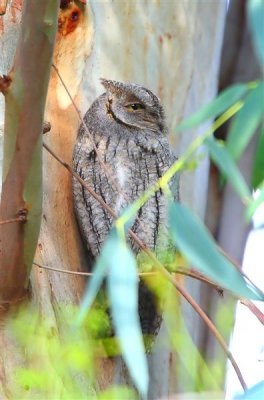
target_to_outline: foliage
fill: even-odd
[[[234,400],[261,400],[259,399],[263,398],[264,390],[264,381],[262,381],[255,385],[243,394],[241,395],[236,396]]]
[[[139,317],[137,311],[137,289],[138,285],[136,261],[132,253],[118,234],[116,229],[113,229],[106,242],[98,259],[96,269],[91,281],[91,290],[87,292],[80,311],[79,322],[83,320],[84,314],[91,305],[103,280],[105,274],[108,272],[107,279],[107,286],[112,312],[113,324],[119,339],[120,344],[126,362],[133,378],[138,384],[139,391],[145,396],[147,395],[148,383],[147,362],[144,353],[144,346],[140,330],[140,326]],[[131,343],[133,343],[133,351],[131,351]],[[135,364],[139,368],[134,368]]]
[[[100,310],[93,309],[86,318],[82,326],[77,328],[75,322],[78,310],[79,309],[60,305],[60,316],[57,322],[60,327],[58,332],[52,319],[43,317],[34,309],[25,309],[16,314],[10,316],[7,327],[11,339],[17,342],[18,346],[28,366],[17,368],[11,380],[11,398],[28,399],[34,398],[65,399],[89,399],[95,397],[95,376],[96,372],[95,359],[99,356],[106,356],[102,342],[98,337],[103,336],[102,328],[104,316]],[[104,392],[102,391],[97,398],[102,400],[120,398],[126,395],[130,399],[136,398],[133,390],[123,387],[113,387]]]
[[[176,245],[189,261],[191,265],[193,265],[204,274],[223,287],[230,290],[239,296],[252,298],[255,300],[264,300],[264,295],[251,284],[246,282],[241,274],[223,254],[218,249],[212,237],[199,220],[193,216],[187,208],[179,204],[172,203],[170,207],[170,212],[169,214],[171,222],[172,238],[173,236]]]

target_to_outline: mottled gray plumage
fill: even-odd
[[[102,83],[107,92],[97,98],[85,115],[84,119],[87,129],[81,124],[74,150],[73,161],[74,169],[107,204],[118,214],[122,209],[135,200],[160,177],[164,174],[175,160],[169,146],[163,110],[158,98],[148,89],[132,83],[122,83],[103,79]],[[73,184],[75,208],[80,229],[88,248],[94,257],[98,254],[110,230],[113,220],[102,206],[74,179]],[[132,229],[143,242],[152,250],[164,249],[168,246],[167,223],[167,201],[161,189],[139,210],[138,217],[140,221],[136,220]],[[157,332],[160,326],[161,318],[155,308],[154,297],[141,281],[139,287],[139,311],[143,333],[153,334]],[[128,239],[134,252],[138,253],[139,249],[137,245]],[[177,186],[175,180],[171,184]]]

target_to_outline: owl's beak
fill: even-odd
[[[112,116],[112,111],[111,106],[113,99],[112,100],[111,96],[108,96],[106,103],[107,114],[111,114]]]

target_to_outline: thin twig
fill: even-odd
[[[154,263],[157,269],[168,279],[184,298],[185,298],[206,324],[217,340],[227,356],[231,363],[244,390],[248,389],[243,378],[240,370],[234,358],[228,348],[223,338],[215,326],[205,313],[192,297],[185,290],[171,275],[163,266],[157,259],[153,253],[137,236],[132,230],[128,230],[129,235],[150,258]],[[103,200],[103,199],[94,192],[85,181],[82,180],[78,174],[73,171],[69,164],[60,159],[46,144],[43,144],[44,148],[79,181],[84,188],[107,210],[113,218],[117,218],[115,213]]]
[[[226,354],[233,366],[244,390],[247,388],[245,382],[239,369],[223,338],[215,326],[200,307],[195,301],[185,290],[182,286],[178,284],[178,283],[156,258],[152,251],[141,241],[133,231],[129,230],[128,232],[130,236],[149,257],[153,260],[154,264],[161,273],[169,279],[169,280],[200,316],[214,335]],[[110,214],[113,218],[117,218],[117,217],[113,210],[104,202],[102,198],[95,193],[72,169],[68,164],[61,160],[52,151],[46,144],[44,147],[78,180],[81,184]],[[53,67],[57,73],[58,76],[68,95],[71,100],[74,107],[89,136],[93,143],[93,139],[84,122],[77,107],[76,106],[66,86],[61,77],[57,68],[54,64]],[[94,149],[98,157],[100,158],[100,154],[97,154],[98,150],[94,143]],[[102,162],[103,169],[106,169],[104,163]],[[106,171],[107,176],[110,171]]]
[[[181,274],[192,278],[208,284],[218,291],[218,293],[222,294],[223,290],[223,289],[219,287],[209,280],[201,275],[194,272],[190,272],[181,268],[180,268],[172,272],[175,274]],[[38,267],[44,269],[50,270],[56,272],[68,274],[87,276],[88,277],[93,275],[95,273],[91,272],[86,272],[67,270],[56,268],[51,267],[40,264],[34,260],[33,264]],[[147,272],[139,272],[138,275],[139,277],[160,275],[160,273],[156,271],[149,271]]]
[[[105,163],[102,155],[100,150],[97,146],[93,137],[88,128],[84,119],[81,114],[81,113],[76,104],[68,88],[61,75],[59,70],[53,62],[52,66],[56,73],[71,102],[86,133],[93,147],[93,149],[101,166],[103,171],[104,171],[105,175],[111,184],[113,188],[115,188],[119,194],[123,196],[124,200],[128,201],[130,200],[124,192],[120,186],[117,180],[113,179],[114,174],[112,169],[110,165]],[[135,219],[143,231],[145,233],[145,227],[142,222],[137,215]]]
[[[89,276],[93,275],[93,273],[86,272],[74,271],[60,269],[46,266],[40,264],[35,261],[33,261],[33,265],[37,266],[38,268],[50,270],[56,272],[70,274],[76,275]]]
[[[19,217],[15,218],[14,218],[6,220],[0,221],[0,225],[8,224],[11,223],[20,222],[24,222],[25,220],[23,218]]]
[[[107,203],[105,203],[103,199],[74,171],[73,170],[69,164],[65,162],[53,152],[47,144],[43,143],[43,147],[62,165],[66,168],[71,175],[75,177],[82,186],[91,194],[108,213],[115,219],[117,218],[117,215]],[[129,229],[128,232],[131,237],[139,246],[143,251],[146,251],[147,247],[146,246],[137,236],[133,231]],[[149,249],[148,252],[150,252],[151,253]]]
[[[114,175],[111,170],[111,167],[104,162],[100,149],[97,147],[93,137],[88,128],[84,119],[81,115],[81,113],[76,104],[68,88],[61,75],[59,70],[54,63],[52,66],[56,73],[72,104],[84,129],[86,134],[87,134],[92,145],[95,153],[99,162],[107,177],[111,183],[116,188],[118,192],[124,195],[120,186],[117,181],[113,180]]]
[[[217,291],[220,296],[223,296],[223,288],[222,288],[201,274],[195,271],[191,270],[190,271],[186,270],[183,268],[179,268],[175,271],[172,272],[174,273],[181,274],[192,278],[198,280],[211,286]]]
[[[218,245],[218,249],[233,265],[240,273],[259,293],[260,294],[264,297],[264,292],[257,286],[256,285],[243,270],[241,265],[232,257],[227,253],[225,251],[222,247]]]
[[[117,216],[110,206],[108,206],[100,196],[74,171],[69,164],[65,162],[53,152],[48,145],[44,143],[43,145],[46,150],[63,166],[70,172],[89,193],[96,199],[105,210],[109,212],[109,213],[113,218],[117,218]],[[146,246],[131,229],[128,232],[131,237],[145,253],[147,253],[156,264],[157,260],[153,253]],[[212,282],[202,275],[198,273],[185,271],[184,270],[174,271],[194,278],[212,285],[219,291],[222,288],[220,288]]]
[[[74,171],[73,170],[69,164],[65,162],[54,153],[47,144],[43,143],[43,147],[62,165],[66,168],[71,175],[75,177],[82,186],[102,205],[102,207],[106,209],[113,218],[117,218],[117,216],[114,212],[103,200],[81,177]]]
[[[246,299],[242,299],[241,298],[240,303],[246,306],[256,317],[261,323],[263,326],[264,324],[264,315],[260,309],[250,300]]]
[[[247,386],[240,370],[237,364],[224,339],[213,323],[202,309],[192,297],[191,295],[187,293],[185,289],[175,280],[168,273],[168,278],[170,281],[179,292],[193,308],[205,323],[218,342],[222,348],[227,357],[230,361],[236,373],[242,387],[245,392],[247,390]]]

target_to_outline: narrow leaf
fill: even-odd
[[[194,114],[189,118],[186,119],[181,123],[177,126],[176,131],[180,131],[192,128],[199,125],[204,122],[217,116],[221,114],[225,111],[235,103],[241,99],[249,89],[246,84],[236,84],[221,92],[217,97],[208,104],[201,108],[198,112]]]
[[[131,376],[137,388],[143,397],[146,398],[148,389],[148,372],[147,363],[138,314],[138,281],[136,260],[133,254],[123,241],[116,236],[115,248],[109,260],[110,270],[107,278],[108,290],[112,313],[114,327],[118,337],[122,351],[124,359],[128,367]]]
[[[264,380],[261,381],[252,387],[248,389],[245,393],[241,394],[242,395],[235,396],[234,400],[257,400],[264,399]]]
[[[79,324],[82,322],[93,303],[108,270],[110,265],[109,261],[114,255],[114,251],[117,240],[116,236],[115,231],[111,231],[104,245],[103,245],[101,253],[98,258],[94,267],[93,274],[90,279],[80,306],[80,310],[78,315],[77,324]]]
[[[213,161],[218,167],[230,184],[240,197],[244,201],[248,202],[251,197],[251,193],[243,177],[235,163],[228,152],[227,152],[223,143],[218,141],[211,137],[206,140],[205,144],[209,151],[211,157]]]
[[[230,290],[240,296],[250,298],[256,300],[264,300],[264,295],[254,286],[245,280],[238,270],[233,266],[231,262],[220,253],[211,235],[199,219],[190,212],[187,208],[180,204],[174,203],[170,204],[169,214],[172,237],[176,246],[190,263],[201,272],[223,287]]]
[[[135,391],[132,389],[126,386],[111,386],[111,387],[102,392],[100,392],[96,395],[96,399],[99,400],[115,400],[120,399],[138,400],[138,396],[137,396]]]
[[[126,207],[127,208],[122,209],[121,215],[119,217],[116,221],[116,226],[119,228],[123,229],[125,234],[126,234],[133,224],[138,210],[134,203],[133,203]]]
[[[234,159],[239,159],[242,153],[248,144],[251,138],[255,132],[258,126],[263,118],[264,108],[264,81],[261,81],[256,88],[251,91],[246,97],[244,105],[234,118],[231,127],[230,131],[228,135],[226,144],[227,148]]]
[[[258,56],[260,64],[263,71],[264,67],[264,22],[263,24],[264,18],[264,4],[263,0],[249,0],[247,3],[247,7],[249,23],[253,38],[253,42],[257,56]]]
[[[256,148],[256,153],[254,159],[253,169],[252,174],[252,185],[255,190],[264,179],[264,126],[263,126],[259,134],[259,136]]]
[[[256,199],[250,203],[251,204],[247,207],[246,214],[246,219],[249,220],[250,220],[257,209],[263,202],[264,204],[264,180],[258,188],[258,194]]]

